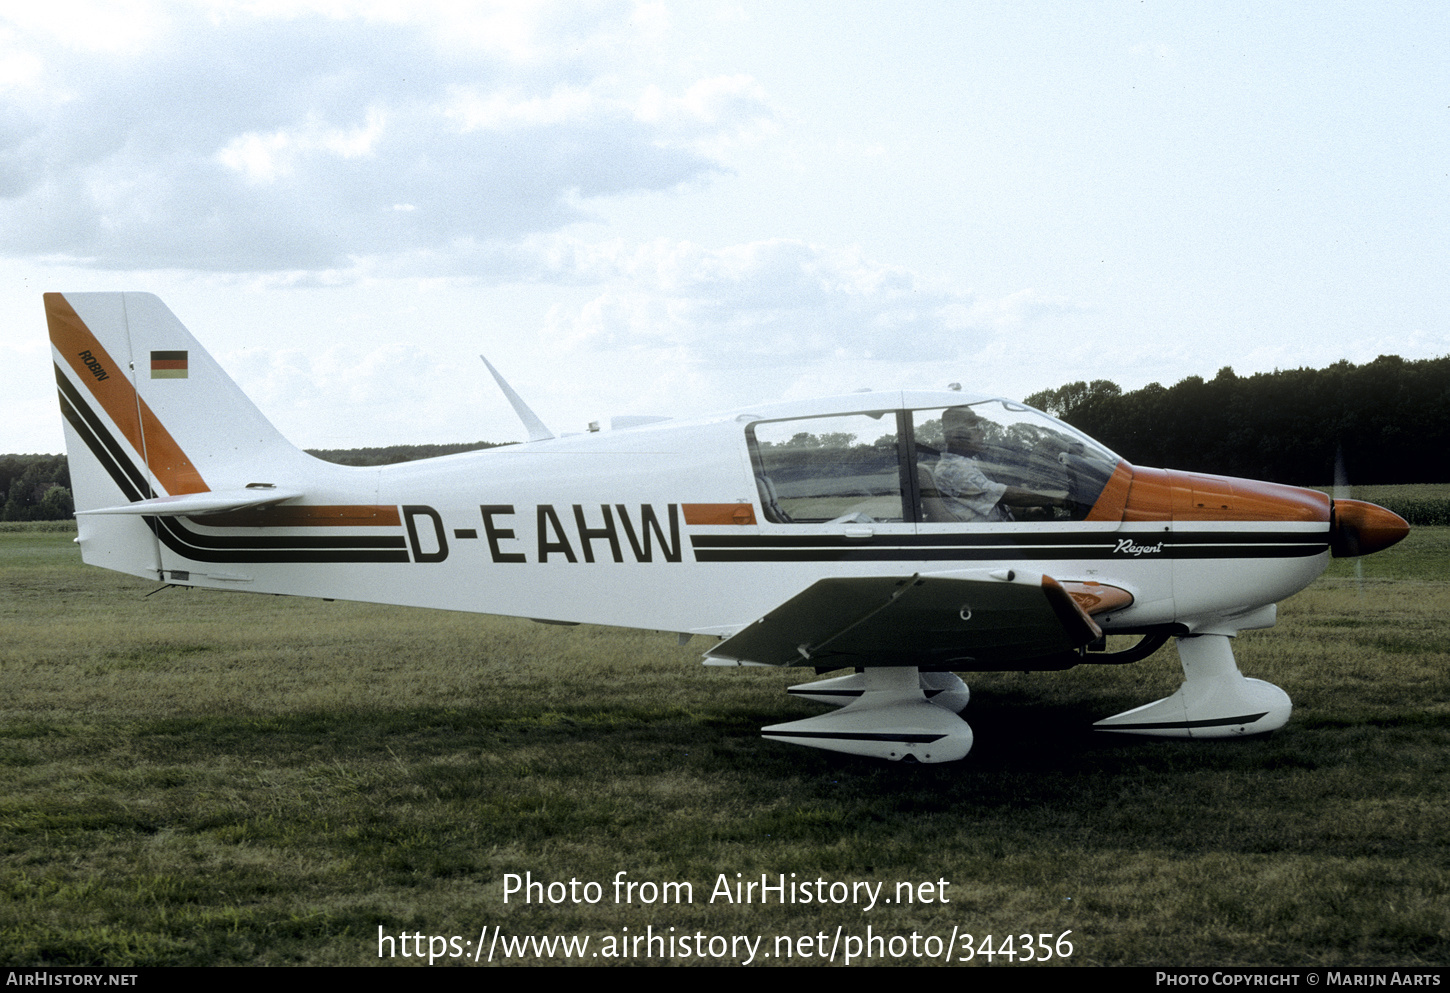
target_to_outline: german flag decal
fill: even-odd
[[[160,351],[152,350],[151,355],[151,379],[170,378],[175,379],[188,378],[188,352],[184,350],[176,351]]]

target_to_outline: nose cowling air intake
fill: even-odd
[[[1353,557],[1370,554],[1392,546],[1408,534],[1409,526],[1400,516],[1384,508],[1368,502],[1346,499],[1333,500],[1330,536],[1332,556],[1337,557]]]

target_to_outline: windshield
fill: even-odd
[[[1007,401],[995,400],[954,407],[911,412],[919,489],[923,492],[918,519],[928,522],[975,520],[1080,520],[1086,517],[1120,460],[1114,453],[1067,425],[1029,407]]]
[[[972,404],[907,411],[880,411],[755,422],[746,431],[764,519],[775,524],[842,523],[846,522],[925,523],[1080,520],[1085,519],[1120,460],[1115,454],[1065,424],[1031,408],[999,399]]]

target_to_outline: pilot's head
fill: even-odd
[[[983,419],[968,406],[946,408],[942,415],[942,427],[948,450],[960,454],[974,454],[982,450],[984,440]]]

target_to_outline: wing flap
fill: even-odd
[[[962,670],[1014,668],[1025,661],[1065,655],[1101,636],[1101,630],[1052,577],[999,572],[995,574],[893,577],[834,578],[821,580],[707,652],[707,658],[774,665],[859,666],[917,665]]]

